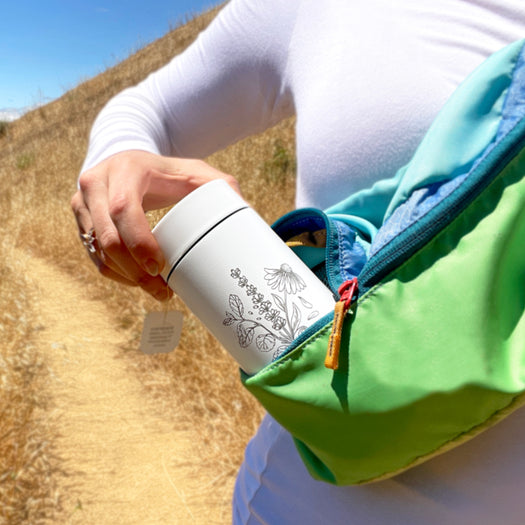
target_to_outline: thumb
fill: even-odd
[[[228,183],[232,189],[242,196],[239,184],[236,178],[211,166],[204,161],[192,159],[164,158],[165,162],[161,169],[152,171],[149,181],[149,186],[143,197],[143,206],[145,210],[157,209],[175,204],[195,189],[213,180],[221,179]]]

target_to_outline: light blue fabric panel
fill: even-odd
[[[346,281],[358,276],[368,259],[366,251],[362,241],[352,226],[343,222],[333,221],[334,226],[338,231],[338,257],[339,271],[342,282]]]
[[[345,222],[352,225],[361,232],[361,236],[371,242],[377,231],[383,224],[385,213],[399,185],[404,173],[405,168],[401,168],[391,179],[384,179],[377,182],[369,189],[363,190],[349,196],[345,199],[327,209],[325,213],[331,217],[340,220],[344,217]]]
[[[420,188],[414,191],[410,197],[394,211],[377,234],[369,250],[369,256],[371,257],[377,253],[390,241],[399,235],[420,218],[430,211],[434,206],[452,193],[465,179],[467,175],[462,175],[448,181],[434,183],[426,187]]]
[[[525,51],[522,52],[518,59],[514,72],[512,83],[508,91],[507,96],[503,110],[503,118],[498,131],[498,141],[505,135],[522,119],[525,114]]]

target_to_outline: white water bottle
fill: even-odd
[[[170,287],[230,353],[246,373],[253,374],[280,356],[298,335],[319,318],[333,310],[335,299],[330,291],[252,208],[224,180],[216,180],[197,188],[173,207],[154,228],[153,232],[165,256],[167,262],[162,275]]]

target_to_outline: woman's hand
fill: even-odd
[[[125,284],[140,286],[159,301],[171,297],[171,292],[159,274],[166,262],[145,216],[145,211],[166,207],[177,202],[193,190],[205,183],[215,179],[224,179],[240,194],[238,183],[233,177],[222,172],[199,160],[165,157],[142,151],[128,151],[113,155],[96,166],[82,173],[79,179],[79,189],[72,198],[71,205],[76,218],[81,238],[88,249],[88,253],[102,275]]]

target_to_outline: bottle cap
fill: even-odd
[[[152,231],[157,240],[166,260],[166,264],[161,274],[165,281],[173,269],[185,254],[189,252],[193,246],[218,224],[234,213],[249,206],[240,195],[236,192],[222,178],[207,183],[194,190],[175,205],[159,222]]]

